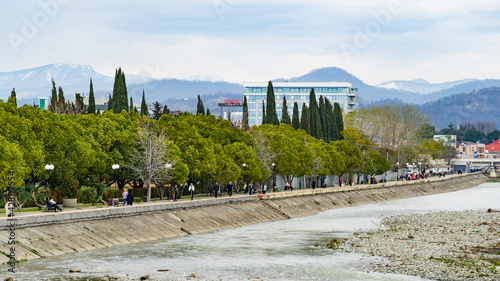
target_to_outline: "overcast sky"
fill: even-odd
[[[431,82],[442,82],[468,78],[500,78],[500,1],[496,0],[420,0],[404,1],[354,0],[303,1],[281,0],[170,0],[113,1],[40,0],[36,1],[2,1],[0,5],[0,73],[55,63],[88,64],[102,74],[113,75],[115,68],[121,66],[127,74],[148,73],[155,78],[214,79],[236,82],[263,81],[281,77],[288,78],[302,75],[316,68],[334,66],[342,68],[372,85],[391,80],[407,80],[423,78]]]

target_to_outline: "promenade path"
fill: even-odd
[[[120,217],[134,216],[171,211],[176,210],[238,203],[255,202],[259,200],[270,200],[284,198],[358,190],[375,189],[387,187],[393,187],[419,183],[437,182],[458,177],[464,177],[469,174],[461,175],[449,175],[445,177],[433,177],[426,179],[407,181],[393,181],[385,183],[357,185],[351,186],[319,188],[313,190],[309,188],[305,189],[296,189],[289,191],[270,192],[266,194],[250,195],[235,194],[231,197],[226,196],[217,198],[197,198],[194,200],[182,199],[175,202],[165,200],[142,203],[136,203],[132,206],[122,206],[118,207],[110,206],[96,206],[69,208],[64,208],[62,212],[45,212],[41,211],[23,212],[15,212],[13,217],[8,218],[5,213],[0,214],[0,230],[6,230],[8,222],[16,222],[16,227],[19,228],[52,224],[57,224]]]

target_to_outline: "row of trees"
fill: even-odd
[[[8,172],[15,171],[16,185],[41,183],[48,181],[49,173],[43,168],[48,162],[56,166],[50,178],[53,189],[61,190],[64,197],[74,197],[79,187],[102,183],[110,186],[114,181],[112,164],[119,164],[118,185],[123,188],[127,184],[136,187],[149,186],[154,183],[160,190],[167,184],[181,184],[187,181],[196,183],[205,188],[215,181],[223,183],[236,180],[265,181],[274,172],[284,177],[286,181],[292,181],[294,177],[306,175],[325,176],[331,174],[383,172],[390,168],[388,161],[379,152],[376,145],[360,132],[355,130],[345,131],[345,140],[327,143],[312,137],[304,131],[285,124],[253,127],[250,131],[235,129],[229,121],[209,116],[184,113],[174,117],[170,114],[164,114],[158,119],[138,115],[136,111],[116,113],[105,111],[100,115],[89,114],[79,115],[56,114],[26,105],[19,108],[10,100],[6,103],[0,101],[0,185],[4,191],[8,184]]]
[[[414,107],[394,105],[364,109],[346,116],[347,129],[344,129],[344,119],[338,102],[332,106],[329,100],[321,96],[318,103],[312,88],[309,106],[303,105],[300,121],[298,106],[295,102],[292,117],[288,115],[286,99],[283,99],[283,114],[280,122],[277,118],[274,93],[271,81],[268,87],[268,101],[263,125],[240,129],[233,127],[230,121],[216,118],[204,109],[203,103],[198,96],[198,114],[182,113],[174,117],[166,105],[154,104],[153,117],[149,117],[144,91],[140,115],[127,104],[128,100],[124,73],[118,68],[115,77],[115,85],[109,105],[111,109],[100,114],[80,114],[86,112],[76,111],[83,103],[78,98],[75,104],[65,102],[61,86],[58,95],[54,81],[49,113],[31,106],[16,107],[15,90],[7,102],[0,101],[0,188],[4,190],[8,186],[8,172],[15,171],[16,185],[31,184],[47,181],[49,174],[44,169],[44,164],[51,163],[56,167],[51,177],[52,187],[62,191],[64,197],[74,197],[80,186],[91,186],[97,184],[109,185],[114,182],[112,164],[119,164],[118,185],[123,188],[127,183],[136,188],[146,185],[150,197],[152,184],[156,185],[162,197],[167,184],[197,183],[198,187],[206,187],[217,181],[221,183],[238,180],[263,182],[274,173],[283,176],[284,180],[290,182],[296,177],[309,175],[323,177],[328,175],[381,174],[396,166],[396,162],[412,162],[422,154],[438,158],[447,154],[442,145],[422,139],[430,126],[422,115]],[[248,110],[245,98],[243,116],[248,122]],[[90,101],[88,113],[95,113]],[[93,94],[92,80],[89,91]]]
[[[435,134],[446,135],[456,135],[458,141],[465,141],[474,142],[481,141],[486,144],[489,144],[499,139],[500,137],[500,132],[495,122],[484,122],[478,121],[474,123],[469,121],[459,125],[458,127],[450,123],[447,128],[442,129]]]
[[[320,96],[319,101],[319,105],[314,89],[310,89],[309,102],[309,107],[304,103],[302,106],[302,114],[299,118],[299,107],[297,102],[294,101],[292,118],[289,114],[286,96],[283,96],[282,114],[281,120],[279,120],[276,110],[276,103],[273,84],[270,80],[267,88],[266,105],[263,104],[262,114],[263,118],[262,124],[269,124],[274,125],[285,124],[293,126],[296,130],[301,129],[317,139],[321,139],[327,142],[343,139],[342,133],[344,126],[343,122],[342,111],[338,103],[332,104],[326,97]],[[248,126],[248,106],[246,96],[243,103],[243,124]]]

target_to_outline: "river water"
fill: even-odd
[[[17,267],[16,280],[51,280],[57,277],[76,277],[80,280],[94,279],[105,275],[126,274],[131,278],[149,274],[156,280],[188,280],[185,276],[193,273],[198,277],[194,280],[397,280],[425,280],[420,278],[406,276],[376,273],[370,270],[370,264],[387,262],[380,258],[328,249],[321,246],[333,238],[346,238],[352,236],[354,232],[376,228],[383,217],[402,214],[443,211],[500,209],[500,183],[486,183],[469,189],[456,192],[418,197],[332,210],[307,217],[255,225],[144,243],[83,252],[19,263]],[[81,268],[83,273],[67,273],[70,268]],[[165,272],[158,272],[159,269],[169,269]]]

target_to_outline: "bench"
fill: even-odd
[[[46,202],[45,207],[44,213],[45,212],[49,212],[56,211],[56,208],[54,206],[50,205]]]

